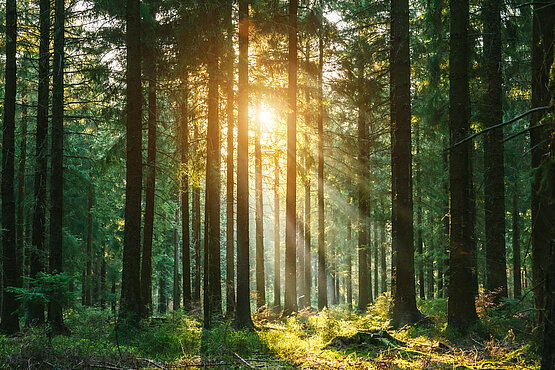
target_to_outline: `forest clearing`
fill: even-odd
[[[0,5],[1,222],[0,235],[0,368],[43,369],[301,368],[318,369],[555,369],[555,1],[509,0],[5,0]]]

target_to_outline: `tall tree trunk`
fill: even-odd
[[[141,271],[140,270],[141,277],[142,317],[148,317],[152,312],[152,245],[154,225],[156,174],[157,134],[157,57],[154,42],[154,29],[150,29],[148,42],[146,43],[145,62],[147,69],[148,91],[148,119],[147,124],[148,132],[146,178],[145,203],[145,208],[143,232],[143,241]],[[154,23],[155,11],[151,10],[148,16],[148,24],[154,28]]]
[[[235,317],[235,326],[253,328],[251,316],[250,305],[249,230],[249,201],[248,172],[248,116],[249,94],[248,69],[249,19],[249,0],[239,0],[239,50],[238,73],[238,137],[237,160],[237,301]]]
[[[47,156],[48,152],[47,147],[49,92],[49,65],[50,25],[50,0],[40,0],[40,31],[38,89],[36,139],[36,162],[34,186],[35,205],[33,219],[32,244],[30,255],[30,278],[36,278],[38,273],[44,271],[45,259],[45,238],[46,208]],[[30,304],[27,319],[27,326],[34,326],[44,322],[44,307],[40,304]]]
[[[195,179],[192,184],[192,233],[194,258],[193,273],[193,301],[200,302],[201,267],[201,223],[200,200],[200,185],[198,179]],[[198,125],[194,123],[193,140],[194,144],[193,148],[195,160],[199,161],[198,139],[199,141]]]
[[[166,267],[167,266],[163,265],[161,271],[160,269],[159,286],[159,295],[158,312],[164,316],[167,312],[167,293],[166,295],[167,284]]]
[[[274,178],[274,307],[278,310],[281,306],[281,270],[280,258],[281,260],[280,251],[280,210],[279,179],[280,175],[279,152],[276,152],[274,159],[274,169],[275,173]]]
[[[416,125],[415,135],[416,139],[416,152],[415,165],[414,165],[416,173],[416,201],[417,205],[416,218],[417,216],[416,242],[418,257],[418,282],[420,299],[425,299],[424,278],[424,256],[422,230],[423,224],[422,215],[422,199],[421,194],[422,188],[421,181],[422,177],[420,161],[420,123]]]
[[[28,113],[28,98],[27,85],[23,83],[22,93],[21,114],[21,131],[20,154],[17,173],[17,195],[16,244],[16,253],[18,273],[17,272],[18,280],[17,287],[24,287],[23,278],[26,274],[26,266],[28,262],[27,257],[27,253],[25,253],[25,209],[26,211],[25,202],[26,194],[25,177],[27,150]]]
[[[100,296],[101,300],[100,301],[100,305],[102,309],[105,309],[106,303],[106,296],[107,292],[106,281],[107,266],[106,259],[106,254],[105,245],[103,244],[101,248],[101,258],[100,281]]]
[[[16,210],[14,188],[15,154],[15,123],[16,89],[16,53],[17,23],[16,0],[8,0],[6,4],[6,65],[2,149],[2,173],[1,196],[2,204],[1,215],[2,225],[3,267],[2,271],[3,279],[0,289],[11,286],[18,286],[20,270],[18,272],[16,236]],[[19,331],[19,320],[17,311],[19,307],[19,303],[16,299],[15,293],[4,291],[2,298],[0,332],[7,334],[12,334]]]
[[[192,300],[191,291],[191,269],[190,246],[190,223],[189,200],[189,177],[188,173],[189,165],[189,121],[188,98],[189,92],[187,72],[184,77],[185,88],[181,116],[181,146],[180,144],[181,154],[181,210],[182,250],[183,298],[183,305],[184,309],[190,309]]]
[[[352,223],[350,215],[347,215],[347,243],[346,247],[347,259],[347,303],[350,310],[353,307],[352,272]],[[351,182],[350,177],[348,180],[348,184],[347,188],[350,193]],[[349,205],[353,204],[352,203],[352,198],[349,194],[348,199]]]
[[[140,265],[141,221],[142,164],[142,100],[141,73],[141,42],[140,37],[141,31],[140,0],[127,0],[126,20],[127,24],[126,40],[127,48],[127,120],[126,130],[127,144],[125,215],[123,259],[122,285],[120,309],[120,316],[124,318],[129,317],[131,324],[141,313]]]
[[[503,138],[503,128],[486,132],[484,142],[484,188],[486,268],[486,289],[490,291],[501,289],[500,293],[497,297],[507,297],[506,257],[505,244],[505,216]],[[501,42],[501,0],[486,0],[482,4],[484,51],[485,77],[484,81],[486,90],[484,105],[484,119],[486,128],[500,123],[503,119],[502,97]]]
[[[90,176],[89,192],[88,197],[87,204],[88,202],[87,211],[87,225],[86,248],[86,260],[85,289],[84,300],[86,306],[92,306],[91,294],[91,290],[93,281],[92,270],[93,254],[92,250],[93,240],[93,215],[92,211],[94,199],[94,189],[92,180],[92,176]]]
[[[519,208],[519,204],[518,200],[519,196],[518,188],[516,185],[516,178],[515,181],[515,188],[513,189],[512,210],[512,237],[513,269],[514,299],[520,299],[522,290],[521,285],[521,278],[520,243]]]
[[[226,215],[226,315],[231,318],[235,311],[235,288],[234,227],[234,126],[235,128],[234,117],[234,68],[235,54],[233,46],[233,39],[234,29],[232,21],[233,4],[233,0],[227,0],[225,14],[225,26],[227,27],[226,46],[226,61],[225,70],[227,82],[224,87],[226,98],[227,141],[227,158]]]
[[[450,194],[450,249],[448,319],[448,325],[463,330],[478,320],[474,300],[474,286],[471,282],[475,281],[474,263],[475,245],[472,239],[473,232],[472,211],[472,175],[470,171],[471,150],[470,143],[468,142],[452,149],[449,156]],[[468,40],[469,18],[469,5],[467,0],[450,0],[451,24],[449,70],[450,86],[450,116],[449,123],[451,142],[452,146],[467,136],[469,132],[470,107],[469,84],[469,45]]]
[[[261,121],[260,117],[261,111],[261,97],[258,95],[256,104],[255,125],[255,195],[256,205],[255,209],[256,241],[256,246],[255,250],[256,254],[256,287],[257,309],[266,304],[265,281],[264,256],[264,243],[263,220],[263,200],[262,177],[262,165],[261,136]]]
[[[323,121],[324,117],[323,92],[323,73],[324,51],[323,38],[324,36],[323,15],[322,13],[319,28],[319,33],[318,42],[319,46],[318,79],[318,171],[318,186],[317,190],[318,206],[318,309],[321,310],[328,305],[327,292],[326,256],[325,229],[324,219],[325,215],[324,194],[324,136]],[[320,8],[323,8],[323,0],[320,0]]]
[[[392,245],[395,256],[393,269],[395,277],[394,302],[392,323],[394,327],[399,327],[419,321],[422,315],[416,307],[416,303],[414,287],[414,255],[413,212],[411,170],[411,119],[410,84],[409,27],[409,7],[408,0],[391,0],[391,9],[390,90],[391,118],[391,138],[392,148],[391,153],[392,175]]]
[[[374,263],[373,267],[374,273],[374,279],[373,283],[374,289],[374,293],[373,295],[376,300],[379,295],[379,283],[378,285],[379,279],[379,258],[378,254],[379,250],[378,243],[379,245],[378,230],[378,224],[376,219],[373,220],[374,228],[373,241]]]
[[[181,295],[180,278],[179,269],[180,263],[179,259],[180,253],[180,242],[179,229],[178,227],[180,219],[180,212],[179,201],[180,197],[178,193],[177,202],[178,206],[176,210],[175,217],[174,238],[173,243],[174,241],[173,272],[173,309],[174,311],[179,309],[181,305]]]
[[[55,0],[55,13],[53,69],[53,94],[51,144],[51,194],[50,198],[51,204],[50,227],[50,247],[49,266],[51,274],[60,274],[63,270],[63,180],[63,155],[64,131],[63,127],[64,117],[64,71],[65,57],[64,53],[65,11],[64,0]],[[53,301],[48,304],[48,320],[54,333],[68,332],[63,323],[62,308],[59,302]]]
[[[205,258],[208,268],[207,274],[204,278],[207,283],[207,289],[204,293],[204,328],[211,328],[211,314],[221,317],[221,304],[220,241],[220,166],[221,162],[220,145],[220,126],[218,117],[219,103],[218,80],[218,59],[219,51],[217,47],[217,37],[216,33],[220,24],[216,4],[211,4],[208,10],[208,20],[212,27],[210,38],[210,49],[207,54],[208,88],[208,116],[207,139],[206,181],[205,214],[206,223],[205,234]]]
[[[450,223],[451,218],[450,209],[450,201],[449,197],[450,191],[450,180],[448,177],[442,186],[446,197],[442,206],[443,214],[442,220],[443,236],[442,240],[443,248],[442,248],[444,255],[443,261],[438,264],[438,275],[440,275],[438,289],[440,292],[440,297],[444,298],[448,297],[448,284],[449,286],[448,277],[449,265]],[[449,171],[449,154],[445,149],[442,154],[443,164],[443,170],[445,174]],[[446,144],[443,146],[447,146],[447,142]]]
[[[298,300],[299,308],[304,308],[305,291],[304,274],[305,261],[304,260],[304,226],[303,222],[304,216],[304,203],[302,199],[299,199],[298,211],[297,220],[297,255],[298,259],[297,272],[297,282],[298,286],[297,293],[299,298]]]
[[[308,136],[305,132],[305,168],[306,173],[305,176],[305,192],[304,227],[304,293],[305,297],[304,302],[304,307],[311,307],[311,283],[312,279],[311,266],[311,189],[310,172],[311,166],[310,149],[310,145],[308,141]]]
[[[382,294],[387,291],[387,276],[386,253],[385,230],[385,226],[382,222],[380,229],[380,260],[381,260],[380,264],[381,286],[381,290],[380,288]],[[383,207],[383,204],[380,205]]]
[[[289,112],[287,118],[287,174],[286,197],[286,234],[285,257],[285,290],[284,317],[292,313],[297,311],[296,252],[296,118],[297,108],[296,104],[297,86],[297,11],[298,7],[297,0],[289,0],[289,24],[288,69],[288,102]]]
[[[549,151],[549,138],[552,133],[548,127],[530,130],[531,162],[532,168],[536,170],[532,183],[532,233],[531,237],[532,251],[532,268],[535,306],[538,311],[537,322],[541,328],[544,322],[543,308],[545,308],[546,294],[545,282],[547,277],[548,269],[550,244],[553,236],[552,232],[554,216],[553,207],[550,203],[553,199],[550,189],[553,185],[552,177],[540,169],[547,159]],[[536,3],[533,10],[532,55],[532,108],[549,105],[552,98],[549,88],[549,80],[550,68],[553,63],[554,50],[553,49],[554,37],[553,33],[555,8],[541,3]],[[544,112],[538,112],[532,115],[530,126],[549,126],[541,122]],[[544,166],[545,170],[550,166]]]

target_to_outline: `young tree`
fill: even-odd
[[[467,142],[451,148],[449,155],[450,201],[450,248],[449,279],[448,326],[462,330],[466,329],[478,320],[475,307],[473,282],[475,278],[474,259],[475,245],[472,239],[473,230],[472,213],[472,177],[470,168],[471,144]],[[450,82],[449,101],[449,127],[452,147],[467,136],[469,131],[470,109],[469,74],[469,45],[468,40],[469,18],[469,5],[467,0],[450,0],[450,37],[449,78]]]
[[[484,193],[486,249],[486,289],[492,291],[501,289],[499,297],[507,297],[506,255],[505,246],[505,216],[503,138],[503,128],[487,131],[484,141]],[[484,116],[485,126],[489,127],[501,123],[503,119],[502,88],[501,43],[501,8],[502,2],[498,0],[487,0],[482,3],[485,75],[484,81],[486,90],[484,105]]]
[[[248,64],[249,22],[249,0],[239,0],[239,50],[238,73],[238,90],[237,94],[238,108],[238,137],[237,160],[237,302],[235,316],[235,326],[243,328],[253,328],[250,309],[249,266],[249,207],[248,200],[249,196],[248,179],[248,105],[249,101]]]
[[[125,218],[123,254],[123,264],[120,313],[121,318],[130,318],[129,323],[135,323],[134,318],[141,316],[141,290],[140,283],[141,203],[142,181],[142,103],[141,72],[141,31],[140,0],[127,0],[126,17],[127,74],[126,78],[127,86],[126,134],[127,142],[126,177]]]
[[[393,267],[395,277],[394,281],[395,287],[393,297],[393,316],[392,323],[394,327],[401,327],[419,321],[422,316],[416,305],[416,300],[414,286],[414,248],[412,191],[411,174],[411,118],[410,83],[409,28],[409,5],[408,0],[391,0],[390,76],[391,137],[392,195],[392,248],[395,255]]]
[[[18,286],[18,277],[16,239],[16,232],[14,184],[15,148],[15,118],[16,96],[16,54],[17,32],[17,13],[15,0],[8,0],[6,4],[6,66],[2,146],[2,180],[1,188],[2,212],[3,284],[0,288],[4,291],[1,309],[0,332],[7,334],[12,334],[19,331],[19,320],[17,311],[19,306],[14,293],[6,291],[3,287]]]

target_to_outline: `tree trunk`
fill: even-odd
[[[305,289],[304,278],[304,269],[305,265],[304,256],[304,226],[303,222],[304,216],[304,208],[302,199],[300,199],[298,207],[297,224],[297,255],[298,259],[297,272],[297,281],[298,287],[297,291],[299,308],[301,309],[304,308]]]
[[[265,281],[264,256],[264,243],[263,220],[263,203],[262,174],[262,165],[261,136],[261,119],[260,121],[261,105],[260,96],[258,96],[256,104],[255,121],[255,197],[256,205],[255,209],[256,241],[256,245],[255,249],[256,255],[256,287],[257,309],[266,304]]]
[[[448,319],[448,325],[461,330],[465,330],[478,320],[474,300],[475,296],[473,282],[475,278],[474,264],[475,246],[473,240],[472,204],[473,200],[472,175],[469,171],[471,156],[470,141],[452,149],[449,156],[450,194],[450,249]],[[449,122],[451,145],[455,144],[468,135],[469,131],[470,107],[469,84],[469,47],[468,40],[469,18],[469,7],[468,0],[450,0],[451,23],[450,48],[450,69],[450,101]]]
[[[166,291],[167,287],[166,267],[162,265],[162,269],[160,270],[159,285],[159,296],[158,311],[161,315],[165,315],[167,312],[167,298]]]
[[[503,129],[499,128],[486,133],[484,140],[484,187],[486,270],[486,290],[493,291],[501,289],[500,294],[495,297],[507,297],[506,255],[505,246],[505,219],[503,139]],[[484,104],[484,121],[486,128],[503,122],[502,96],[501,43],[501,0],[487,0],[482,4],[484,51],[485,77],[484,81],[486,92]]]
[[[148,133],[147,153],[145,203],[145,209],[143,231],[143,242],[141,272],[141,277],[142,317],[148,317],[152,312],[152,245],[154,225],[155,194],[156,182],[157,128],[157,60],[154,42],[154,30],[151,30],[149,36],[150,40],[146,44],[145,61],[145,67],[147,67],[148,93],[148,119],[147,123]],[[155,13],[151,9],[148,18],[148,22],[153,28]]]
[[[93,251],[92,253],[93,235],[93,216],[92,211],[94,199],[94,193],[93,180],[91,175],[89,178],[90,182],[89,187],[89,191],[87,203],[88,203],[87,210],[87,225],[86,248],[86,262],[85,287],[85,305],[90,307],[92,304],[91,296],[92,280],[93,278],[92,273]]]
[[[350,310],[353,306],[352,275],[352,238],[352,224],[351,217],[348,213],[347,218],[347,238],[346,242],[347,264],[347,303]],[[348,199],[348,207],[352,206],[351,185],[351,178],[349,177],[347,181],[347,191],[349,192]]]
[[[385,230],[385,225],[382,224],[380,228],[380,258],[381,262],[380,264],[381,286],[381,294],[385,293],[387,290],[387,276],[386,253]],[[382,206],[383,208],[383,203]]]
[[[409,23],[409,11],[408,0],[391,0],[391,9],[390,90],[391,116],[391,130],[392,198],[392,245],[395,256],[394,263],[395,286],[393,298],[394,302],[392,323],[394,327],[398,327],[417,322],[422,316],[416,306],[414,286],[414,255],[413,212],[411,170],[411,114],[410,89]]]
[[[190,309],[192,300],[191,291],[191,269],[190,246],[190,229],[189,196],[189,177],[188,173],[189,167],[189,122],[188,99],[189,92],[188,87],[188,74],[186,73],[184,77],[185,89],[182,105],[181,122],[181,145],[179,145],[181,150],[181,164],[182,168],[181,177],[181,214],[182,246],[183,301],[183,305],[184,309]]]
[[[378,271],[379,271],[378,242],[378,226],[377,221],[375,218],[373,223],[374,225],[373,243],[374,261],[373,270],[374,268],[374,279],[373,283],[374,289],[374,298],[376,299],[379,295],[379,287],[378,280],[379,275]]]
[[[141,71],[141,42],[140,37],[141,31],[140,0],[127,0],[126,20],[127,24],[126,40],[127,48],[127,120],[126,130],[127,144],[125,215],[122,284],[120,314],[121,318],[129,318],[130,323],[137,322],[136,318],[141,315],[140,263],[141,223],[142,162],[142,102]]]
[[[235,55],[233,47],[233,37],[234,29],[232,21],[233,4],[233,0],[227,0],[225,14],[225,26],[227,27],[225,77],[227,82],[224,87],[226,100],[227,140],[227,163],[226,167],[227,171],[226,202],[226,313],[227,317],[231,318],[235,311],[235,287],[234,228],[234,126],[235,128],[234,117],[234,67]]]
[[[16,53],[17,23],[16,0],[8,0],[6,4],[6,65],[2,149],[2,181],[1,185],[2,215],[2,237],[3,255],[2,263],[3,284],[0,288],[12,286],[18,286],[20,270],[18,272],[16,234],[16,210],[14,188],[15,154],[15,118],[16,96]],[[0,332],[7,334],[12,334],[19,331],[19,320],[17,311],[19,307],[19,303],[16,299],[15,293],[4,291],[2,298]]]
[[[173,271],[173,310],[175,311],[179,309],[181,305],[181,295],[180,278],[179,269],[180,263],[179,259],[180,253],[180,242],[179,229],[178,227],[180,219],[180,213],[179,200],[180,196],[178,194],[177,201],[177,207],[175,215],[175,226],[173,231],[174,235],[173,242],[174,242]]]
[[[201,265],[201,223],[200,200],[200,185],[198,179],[192,182],[192,231],[194,260],[193,273],[193,295],[192,299],[196,302],[200,302]],[[194,159],[199,161],[198,139],[199,141],[198,129],[198,125],[194,124],[193,142],[195,143],[193,149],[195,153]]]
[[[546,290],[545,283],[548,271],[549,255],[549,250],[552,239],[553,219],[554,221],[553,208],[550,203],[553,199],[550,189],[553,185],[553,180],[548,174],[540,169],[548,159],[549,147],[549,138],[552,133],[549,127],[530,130],[531,164],[535,172],[532,182],[532,233],[531,237],[532,251],[532,268],[535,306],[538,311],[537,322],[541,328],[544,322],[543,310],[546,302]],[[553,47],[554,37],[553,32],[555,7],[542,4],[535,4],[533,12],[532,53],[532,108],[549,105],[552,98],[549,88],[549,80],[550,68],[553,63]],[[545,123],[541,123],[544,112],[537,112],[531,116],[530,127],[543,125],[549,126]]]
[[[323,44],[324,30],[323,22],[321,21],[319,27],[319,35],[318,39],[319,47],[318,78],[318,171],[318,187],[317,191],[318,203],[318,309],[321,310],[328,305],[327,292],[326,255],[325,232],[325,226],[324,219],[325,215],[324,194],[324,140],[323,117],[324,113],[323,96],[323,76],[324,48]],[[322,8],[324,0],[320,0],[320,7]]]
[[[106,296],[107,292],[106,281],[107,266],[106,259],[106,252],[104,244],[103,243],[101,250],[101,258],[100,281],[100,305],[102,309],[105,309],[106,305]]]
[[[40,34],[38,88],[36,138],[36,162],[34,186],[35,205],[33,219],[32,244],[30,252],[30,278],[36,278],[38,273],[44,271],[45,238],[46,208],[47,156],[48,152],[47,147],[49,92],[49,82],[50,6],[50,0],[40,0]],[[27,319],[27,326],[35,326],[44,322],[44,307],[39,304],[30,304]]]
[[[249,19],[249,0],[239,0],[239,50],[238,73],[238,137],[237,160],[237,301],[235,317],[235,326],[242,328],[253,328],[250,307],[249,230],[249,217],[248,154],[248,116],[249,94],[248,69]]]
[[[275,173],[274,178],[274,307],[278,310],[281,306],[281,279],[280,268],[281,270],[280,261],[281,258],[280,253],[280,210],[279,179],[280,175],[279,156],[277,151],[274,157],[274,169]]]
[[[304,307],[311,307],[311,283],[312,279],[311,264],[311,189],[310,172],[311,166],[310,149],[310,145],[308,141],[308,136],[305,132],[304,138],[305,144],[305,180],[305,192],[304,227],[304,297],[305,295],[304,303]],[[308,103],[309,98],[307,98],[307,107]],[[310,127],[308,123],[306,127]]]
[[[27,150],[28,113],[28,98],[27,85],[23,83],[22,93],[21,114],[21,132],[20,153],[19,164],[17,174],[17,182],[18,186],[17,193],[17,202],[16,247],[16,253],[18,273],[17,272],[18,280],[17,287],[24,287],[23,278],[26,274],[27,256],[25,249],[25,219],[26,221],[25,213],[26,209],[25,204],[26,194],[25,177]]]
[[[54,35],[53,94],[51,144],[51,194],[50,198],[51,204],[50,227],[50,249],[49,266],[51,274],[60,274],[63,270],[63,174],[63,161],[64,131],[63,127],[64,119],[64,70],[65,58],[64,53],[65,11],[64,0],[55,0],[55,22]],[[58,302],[51,301],[48,306],[48,320],[54,333],[68,332],[63,323],[62,308]]]
[[[297,9],[298,7],[297,0],[289,0],[289,27],[288,82],[288,102],[289,112],[287,118],[287,174],[286,197],[286,235],[285,258],[285,291],[284,316],[288,316],[292,313],[297,311],[296,253],[296,115],[297,109],[296,105],[297,83]]]
[[[519,207],[518,197],[519,198],[518,188],[516,185],[516,178],[515,180],[515,188],[513,189],[512,218],[512,242],[513,264],[513,272],[514,294],[514,299],[519,299],[521,296],[522,287],[521,289],[521,277],[520,244]]]

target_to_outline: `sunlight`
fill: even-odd
[[[262,109],[260,112],[260,120],[262,128],[263,131],[267,131],[271,130],[273,125],[274,125],[274,118],[272,113],[269,109],[265,108],[267,109]]]

